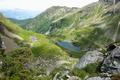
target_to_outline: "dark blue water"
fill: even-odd
[[[64,41],[62,42],[57,42],[57,46],[58,45],[61,47],[70,51],[76,52],[80,52],[80,47],[78,47],[74,46],[71,42]]]

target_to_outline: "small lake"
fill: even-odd
[[[61,41],[63,42],[57,42],[57,45],[61,47],[70,51],[76,52],[80,52],[80,47],[75,46],[71,43],[73,42]]]

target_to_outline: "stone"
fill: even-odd
[[[82,80],[80,78],[76,76],[70,75],[70,72],[68,71],[62,71],[64,72],[59,73],[61,72],[56,73],[56,74],[53,79],[54,80]]]
[[[87,79],[85,80],[112,80],[108,77],[92,77]]]
[[[84,68],[89,64],[103,61],[104,57],[103,58],[103,53],[100,52],[96,50],[94,51],[89,51],[81,58],[79,60],[75,66],[75,67],[80,69]]]
[[[72,76],[67,79],[68,80],[82,80],[78,77],[76,76]]]
[[[120,47],[116,47],[115,49],[109,52],[108,51],[108,56],[105,58],[101,67],[101,71],[104,72],[111,74],[119,74],[120,72]]]

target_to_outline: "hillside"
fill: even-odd
[[[36,32],[41,33],[48,35],[48,38],[55,42],[60,41],[70,41],[75,45],[80,47],[84,50],[85,49],[89,49],[90,46],[93,49],[97,47],[98,48],[102,48],[104,49],[106,45],[107,45],[114,42],[119,42],[120,38],[119,32],[120,34],[119,25],[119,6],[120,4],[118,2],[115,6],[115,9],[113,4],[112,6],[110,2],[98,1],[100,2],[93,3],[86,6],[80,9],[78,8],[72,8],[55,6],[48,9],[46,11],[32,19],[25,21],[22,22],[22,25],[21,23],[17,23],[21,25],[27,26],[25,27],[27,30],[31,30]],[[116,10],[115,12],[117,13],[113,14],[111,13],[115,10]],[[26,24],[23,23],[26,22]],[[96,38],[97,36],[97,40]]]
[[[57,48],[59,49],[61,48],[59,48],[50,42],[46,37],[47,36],[41,35],[43,34],[38,34],[31,31],[28,31],[24,30],[17,25],[13,23],[4,17],[5,16],[0,15],[0,22],[2,26],[2,23],[5,28],[4,32],[6,33],[2,35],[12,38],[10,39],[17,39],[21,41],[26,41],[27,43],[32,45],[33,47],[32,48],[38,47],[42,47],[42,45],[46,44],[47,45],[43,47],[46,47],[49,46],[49,45]],[[33,39],[31,38],[35,38],[35,40]],[[51,50],[52,47],[49,49]],[[40,45],[35,45],[38,44]],[[38,52],[40,52],[39,50]],[[43,52],[42,54],[44,54]]]

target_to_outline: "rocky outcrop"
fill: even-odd
[[[4,24],[0,22],[0,38],[1,36],[0,46],[2,53],[4,53],[3,50],[6,52],[9,52],[17,48],[18,48],[18,46],[16,42],[14,41],[17,40],[23,40],[21,37],[13,33],[6,28],[6,24],[5,26]]]
[[[98,0],[103,3],[114,4],[118,4],[116,3],[120,2],[120,0]]]
[[[75,66],[77,68],[81,69],[85,67],[89,64],[93,63],[100,62],[103,60],[103,53],[102,53],[98,51],[90,51],[85,54],[87,55],[85,55],[81,58],[80,59]]]
[[[118,75],[117,77],[113,75],[117,75],[120,74],[120,46],[116,46],[118,47],[114,46],[114,48],[112,44],[112,47],[110,44],[108,48],[110,48],[106,50],[108,50],[107,56],[105,57],[102,56],[104,55],[100,52],[96,51],[90,51],[86,53],[87,54],[83,56],[79,61],[76,66],[77,68],[81,69],[85,67],[89,64],[91,63],[100,62],[102,61],[101,67],[100,67],[102,74],[101,72],[100,76],[89,77],[84,80],[120,80],[120,78]]]
[[[105,59],[102,65],[101,70],[103,72],[113,74],[119,74],[120,72],[120,46],[118,47],[117,47],[113,50],[107,53],[109,54]]]
[[[19,47],[16,42],[12,39],[5,36],[3,36],[3,40],[5,47],[5,53],[7,53],[12,51],[18,48],[19,48]]]
[[[112,80],[108,77],[101,77],[97,76],[99,77],[92,77],[85,80]]]
[[[113,5],[106,10],[110,12],[114,11],[114,12],[119,14],[120,10],[120,2],[115,5],[116,6]]]

